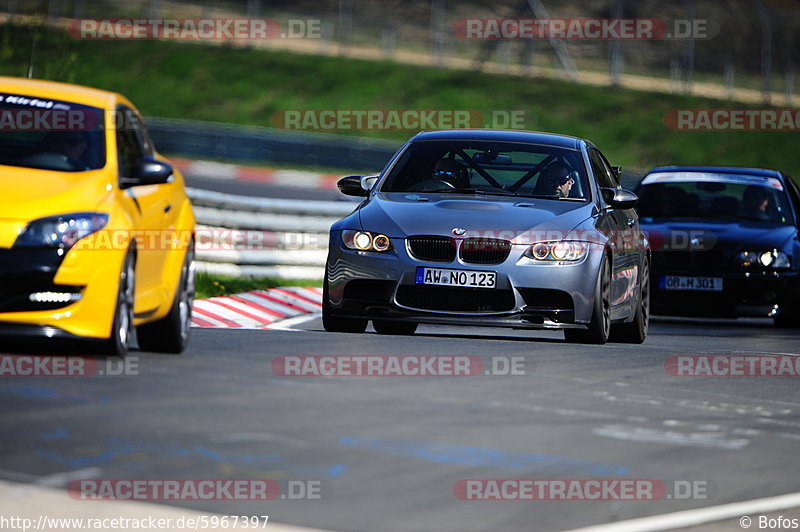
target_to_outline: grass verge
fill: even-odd
[[[274,278],[236,278],[199,273],[197,276],[196,299],[204,299],[212,297],[229,295],[239,293],[256,290],[264,290],[284,286],[322,287],[322,280],[290,280]]]
[[[389,61],[375,61],[183,42],[135,41],[79,41],[68,38],[67,33],[48,29],[6,25],[0,27],[0,74],[24,76],[29,68],[32,40],[37,39],[33,61],[34,77],[79,83],[124,93],[134,101],[145,115],[270,126],[273,114],[281,110],[304,109],[474,109],[488,113],[493,110],[524,111],[526,129],[557,132],[591,139],[617,164],[645,169],[660,164],[722,164],[778,168],[796,176],[800,173],[800,150],[796,149],[796,132],[683,132],[668,130],[662,119],[672,109],[716,108],[745,108],[749,106],[695,96],[656,93],[609,87],[597,87],[559,81],[400,64]],[[408,138],[414,131],[371,131],[345,133],[400,140]]]

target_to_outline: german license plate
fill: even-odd
[[[692,291],[712,291],[717,292],[723,290],[723,277],[682,276],[662,276],[661,279],[660,287],[665,290]]]
[[[486,271],[472,271],[435,268],[417,267],[416,274],[416,284],[453,286],[480,288],[496,288],[496,272]]]

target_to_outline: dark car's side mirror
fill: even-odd
[[[138,186],[166,183],[173,174],[173,169],[171,165],[148,156],[139,160],[130,171],[131,175],[127,177],[120,177],[120,188],[128,188]]]
[[[601,188],[601,193],[605,202],[613,209],[630,209],[635,207],[638,202],[638,196],[629,190],[618,188]]]
[[[361,196],[359,197],[367,196],[370,188],[374,181],[367,183],[367,180],[377,176],[362,176],[355,175],[351,176],[348,176],[341,179],[337,182],[337,186],[342,194],[350,196]]]

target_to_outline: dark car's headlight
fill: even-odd
[[[384,252],[390,250],[392,246],[391,241],[386,235],[380,234],[374,234],[366,231],[344,230],[342,233],[342,240],[344,245],[349,249],[361,251],[369,251]]]
[[[525,251],[524,256],[536,261],[547,262],[576,262],[582,260],[585,256],[589,248],[590,244],[586,242],[556,241],[558,242],[538,242],[533,244]]]
[[[13,247],[49,247],[67,251],[79,240],[104,228],[108,222],[108,214],[88,212],[73,213],[38,219],[29,223],[19,235]]]
[[[744,267],[758,266],[766,268],[777,269],[785,269],[791,267],[791,261],[788,255],[781,251],[775,249],[770,251],[742,251],[737,257],[739,264]]]

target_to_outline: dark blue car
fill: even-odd
[[[688,316],[723,317],[757,316],[773,318],[777,326],[800,327],[800,243],[798,237],[800,190],[790,177],[780,171],[751,168],[702,166],[698,167],[663,166],[653,169],[641,181],[635,191],[640,199],[637,208],[643,230],[647,233],[653,250],[651,277],[653,313]]]

